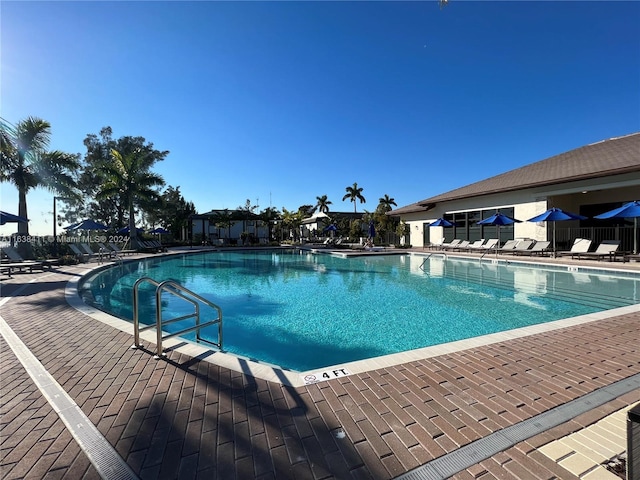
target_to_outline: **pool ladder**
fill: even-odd
[[[157,336],[157,349],[154,358],[158,359],[165,355],[162,344],[163,340],[174,336],[178,336],[196,330],[196,341],[211,344],[222,350],[222,311],[220,307],[171,280],[159,282],[148,277],[142,277],[133,284],[133,307],[134,341],[133,349],[141,347],[140,338],[140,332],[155,328]],[[138,291],[141,284],[146,282],[156,286],[155,296],[156,318],[156,323],[140,328],[139,319],[139,298]],[[162,314],[162,295],[164,291],[188,302],[194,307],[194,312],[189,314],[163,321]],[[195,325],[172,333],[164,333],[162,326],[195,317]],[[218,325],[218,343],[200,337],[200,329],[216,324]],[[200,319],[200,304],[204,304],[216,310],[218,318],[202,323]]]
[[[431,252],[433,253],[429,253],[423,260],[423,261],[419,267],[421,269],[424,271],[424,265],[429,258],[434,255],[440,255],[444,256],[444,259],[447,260],[447,254],[443,252]]]

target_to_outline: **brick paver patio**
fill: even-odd
[[[31,274],[18,274],[0,283],[3,297],[13,297],[0,307],[0,315],[141,479],[392,479],[461,446],[629,376],[640,373],[640,308],[629,314],[399,365],[296,388],[255,378],[171,350],[166,360],[154,360],[150,353],[131,349],[132,335],[110,327],[68,306],[64,291],[67,281],[87,268],[82,265]],[[25,478],[100,478],[96,470],[0,336],[0,477],[4,479]],[[537,450],[541,446],[592,423],[617,410],[640,400],[638,389],[460,472],[454,478],[572,479],[578,478]]]

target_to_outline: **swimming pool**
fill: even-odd
[[[297,371],[304,371],[473,337],[639,303],[640,276],[627,273],[604,275],[579,271],[567,271],[567,267],[496,263],[486,260],[414,255],[391,255],[348,258],[293,250],[222,251],[146,259],[101,271],[83,281],[80,291],[86,302],[122,319],[132,320],[132,286],[139,277],[147,276],[159,281],[172,279],[221,307],[224,315],[224,351]],[[153,288],[142,288],[140,292],[141,322],[154,322]],[[190,310],[187,304],[171,296],[163,297],[163,311],[178,317]],[[213,326],[209,334],[217,339],[217,331]]]

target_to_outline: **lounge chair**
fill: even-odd
[[[548,250],[550,243],[549,241],[540,241],[535,243],[531,248],[525,250],[521,250],[517,248],[512,252],[516,255],[526,255],[533,256],[535,255],[542,256],[546,254]]]
[[[451,248],[456,246],[460,244],[463,241],[460,239],[453,239],[451,242],[447,243],[443,243],[440,245],[440,249],[445,250],[448,248]]]
[[[485,243],[481,245],[481,250],[485,251],[490,250],[494,250],[498,244],[499,240],[494,238],[495,239],[488,239]]]
[[[79,249],[81,248],[77,245],[71,243],[70,242],[69,247],[79,261],[84,262],[90,261],[91,259],[95,257],[95,253],[88,253],[83,249]]]
[[[451,245],[447,247],[443,248],[443,250],[459,251],[465,249],[469,246],[470,242],[467,240],[463,240],[458,243],[454,245]]]
[[[137,253],[137,250],[133,249],[121,249],[119,246],[112,242],[108,242],[108,244],[113,250],[119,254],[125,255],[128,254],[132,254]]]
[[[533,246],[534,242],[533,240],[519,240],[515,247],[509,250],[506,250],[502,253],[508,253],[513,255],[517,255],[523,253],[527,254],[525,253]]]
[[[611,262],[620,244],[620,241],[614,240],[606,240],[602,241],[594,252],[578,252],[571,255],[572,258],[583,259],[587,258],[600,260],[606,257],[608,257]]]
[[[516,247],[520,240],[507,240],[503,246],[502,247],[496,246],[494,249],[498,252],[504,252],[509,253],[513,251]]]
[[[7,256],[7,261],[4,260],[0,261],[1,266],[5,268],[17,269],[21,271],[27,267],[31,272],[34,268],[44,270],[45,268],[50,269],[59,262],[56,260],[25,260],[14,247],[7,246],[1,248],[1,253]],[[9,269],[9,274],[12,272]]]
[[[576,238],[570,250],[568,251],[563,251],[555,252],[555,256],[563,256],[570,255],[572,256],[577,253],[587,253],[591,245],[592,241],[588,239]]]
[[[466,248],[467,251],[476,251],[482,249],[482,245],[484,244],[485,240],[486,239],[480,239],[468,245]]]

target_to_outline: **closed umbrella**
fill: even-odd
[[[0,211],[0,225],[4,225],[7,223],[25,223],[29,220],[25,218],[17,215],[12,214],[2,211]]]
[[[372,241],[376,234],[375,226],[373,221],[370,221],[368,229],[368,234]]]
[[[634,240],[634,254],[638,254],[638,237],[637,233],[638,225],[638,217],[640,217],[640,201],[633,201],[625,204],[621,207],[612,210],[593,217],[597,219],[622,218],[634,218],[634,230],[633,234]]]
[[[585,220],[587,217],[572,213],[564,211],[558,208],[552,207],[554,208],[549,209],[543,213],[528,220],[530,222],[536,222],[551,221],[553,224],[553,246],[554,258],[556,254],[556,236],[555,223],[556,221],[579,220]]]

